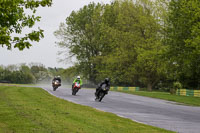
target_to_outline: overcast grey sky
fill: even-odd
[[[58,62],[58,58],[62,58],[57,55],[58,50],[60,49],[56,46],[55,41],[58,41],[53,34],[53,32],[59,28],[60,23],[65,21],[66,17],[70,15],[70,14],[73,10],[77,10],[90,3],[91,2],[93,2],[98,3],[96,2],[105,3],[110,3],[111,0],[53,0],[53,5],[50,7],[41,8],[37,10],[37,14],[42,17],[40,22],[37,23],[36,27],[39,27],[44,30],[44,35],[45,37],[38,43],[33,42],[35,43],[34,44],[30,49],[26,49],[22,51],[17,50],[19,49],[7,50],[5,46],[4,48],[0,47],[0,65],[4,65],[5,66],[13,64],[27,63],[28,64],[32,62],[41,63],[45,65],[47,67],[61,67],[66,68],[72,65],[73,64],[68,64],[60,63]]]

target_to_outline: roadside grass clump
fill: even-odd
[[[40,133],[92,133],[153,133],[167,133],[172,132],[166,130],[134,122],[128,119],[122,118],[114,114],[100,111],[93,108],[72,103],[56,97],[51,95],[47,92],[41,88],[29,87],[7,86],[0,86],[0,133],[27,133],[31,132]]]

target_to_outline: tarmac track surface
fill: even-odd
[[[154,126],[181,133],[200,133],[200,107],[195,107],[189,106],[179,105],[174,102],[171,102],[163,100],[139,96],[116,92],[109,91],[108,95],[103,98],[102,102],[96,102],[94,95],[95,90],[91,89],[80,89],[76,96],[71,96],[71,90],[70,86],[66,87],[60,87],[55,91],[53,91],[52,87],[48,86],[39,86],[51,94],[55,96],[75,103],[92,107],[106,112],[110,112],[122,117],[128,118],[134,121]]]

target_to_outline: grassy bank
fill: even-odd
[[[162,129],[134,122],[128,119],[122,118],[110,113],[107,113],[93,109],[93,108],[72,103],[55,97],[51,95],[45,91],[39,88],[31,88],[11,86],[0,86],[0,132],[12,133],[14,132],[19,133],[36,132],[63,133],[61,132],[70,133],[131,133],[135,133],[133,132],[142,133],[147,133],[151,132],[154,133],[167,132],[171,132]]]
[[[36,84],[21,84],[7,83],[0,83],[0,86],[19,86],[17,87],[22,86],[36,86]]]
[[[183,104],[193,106],[200,106],[200,97],[183,96],[173,95],[169,94],[171,93],[163,92],[154,92],[138,91],[134,92],[130,91],[117,91],[120,92],[131,94],[143,96],[155,98],[160,99],[171,101],[178,102],[176,103]]]

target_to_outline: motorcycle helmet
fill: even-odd
[[[77,76],[77,79],[80,80],[80,76]]]
[[[57,78],[60,78],[60,76],[57,76]]]
[[[105,78],[105,82],[108,83],[109,82],[109,78]]]

